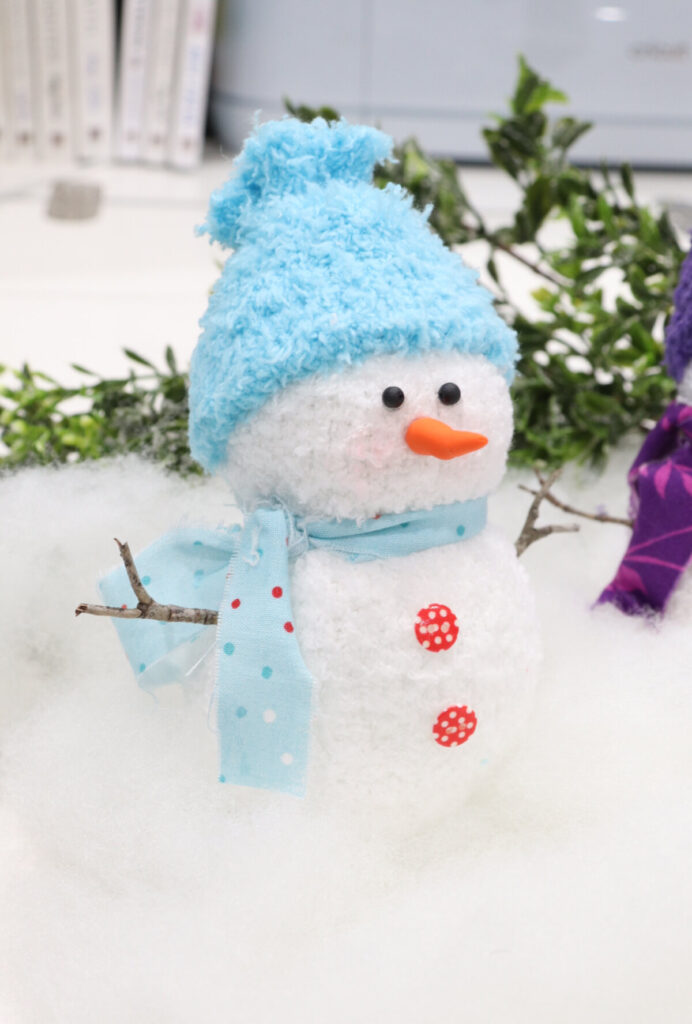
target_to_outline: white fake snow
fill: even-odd
[[[445,1022],[535,1024],[681,1022],[692,1016],[690,861],[692,838],[690,789],[692,704],[690,603],[681,599],[660,629],[590,605],[612,574],[625,543],[623,529],[586,522],[580,534],[550,537],[524,556],[537,595],[546,653],[539,698],[518,749],[461,807],[449,793],[449,815],[431,830],[405,820],[399,842],[361,833],[336,807],[333,819],[308,818],[291,798],[231,817],[229,788],[216,783],[216,741],[195,704],[155,702],[136,688],[110,622],[72,616],[77,602],[94,598],[93,580],[115,559],[114,535],[137,548],[184,519],[220,519],[228,496],[218,482],[184,483],[133,459],[121,464],[23,472],[0,483],[2,665],[0,795],[0,1019],[8,1024],[198,1022]],[[614,458],[605,477],[573,476],[558,490],[576,505],[624,512],[627,451]],[[491,503],[491,519],[516,536],[529,500],[511,474]],[[561,513],[545,506],[543,521],[562,521]]]

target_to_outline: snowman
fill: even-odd
[[[204,231],[232,252],[211,295],[191,367],[190,430],[192,453],[207,470],[225,476],[245,517],[242,531],[191,531],[136,561],[154,584],[161,577],[157,600],[219,608],[218,628],[166,626],[191,633],[181,643],[196,650],[202,633],[215,652],[200,669],[213,683],[223,783],[303,795],[311,805],[341,809],[349,803],[368,807],[375,814],[443,816],[521,737],[535,681],[539,652],[531,591],[509,540],[487,522],[487,497],[501,482],[513,433],[510,389],[517,343],[474,274],[437,237],[401,187],[374,188],[373,167],[390,156],[392,140],[373,128],[317,120],[307,125],[288,118],[260,126],[247,142],[226,185],[213,194]],[[127,623],[127,638],[135,671],[159,684],[163,666],[180,662],[180,648],[158,624]],[[149,630],[158,649],[142,647],[143,630]],[[103,591],[116,603],[122,591]]]
[[[600,602],[613,604],[627,614],[671,614],[683,621],[688,621],[692,610],[692,433],[692,258],[689,253],[683,263],[675,296],[675,310],[666,331],[665,348],[667,369],[678,384],[677,395],[647,436],[628,474],[631,491],[630,509],[633,521],[632,535],[615,577],[601,595]]]

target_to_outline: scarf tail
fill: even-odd
[[[627,614],[662,612],[692,557],[692,407],[675,402],[669,405],[661,419],[646,438],[629,474],[632,491],[631,506],[634,512],[634,524],[631,538],[616,575],[600,596],[597,603],[611,603]]]

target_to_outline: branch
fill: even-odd
[[[133,591],[138,600],[136,607],[129,608],[125,605],[118,607],[81,603],[75,610],[75,616],[86,614],[126,619],[139,619],[180,623],[189,623],[205,625],[216,625],[218,621],[218,612],[213,610],[183,607],[175,605],[167,605],[156,602],[147,591],[141,580],[128,544],[115,540]]]
[[[560,475],[561,470],[557,469],[545,480],[541,480],[541,487],[539,491],[533,492],[534,498],[529,508],[525,522],[515,546],[519,558],[531,544],[553,533],[564,532],[577,532],[579,528],[578,524],[562,525],[554,524],[539,528],[535,526],[541,503],[548,496],[550,489]]]
[[[498,241],[494,235],[490,234],[483,228],[479,229],[463,221],[461,227],[470,235],[469,241],[483,240],[489,244],[492,249],[498,249],[521,263],[535,274],[543,278],[559,288],[563,288],[571,283],[565,277],[560,277],[524,256],[515,248],[510,245]]]
[[[117,538],[114,538],[116,543],[134,593],[141,604],[148,605],[154,603],[141,581],[132,555],[128,544],[120,542]]]
[[[487,239],[491,245],[517,260],[529,269],[535,274],[544,278],[557,287],[562,289],[568,283],[566,279],[558,277],[538,264],[525,257],[514,248],[510,246],[500,242],[492,238]]]
[[[547,501],[556,507],[569,514],[589,519],[594,521],[626,526],[632,529],[633,525],[633,520],[626,518],[612,517],[605,513],[591,513],[580,510],[557,499],[553,494],[548,491],[543,496]],[[519,488],[529,494],[536,496],[539,492],[524,485],[519,485]],[[539,471],[536,469],[534,470],[541,486],[545,482]]]

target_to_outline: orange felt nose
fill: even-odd
[[[444,461],[478,450],[487,444],[488,440],[484,435],[468,431],[456,431],[441,421],[423,416],[412,421],[406,431],[405,438],[406,443],[413,452],[422,455],[431,455]]]

